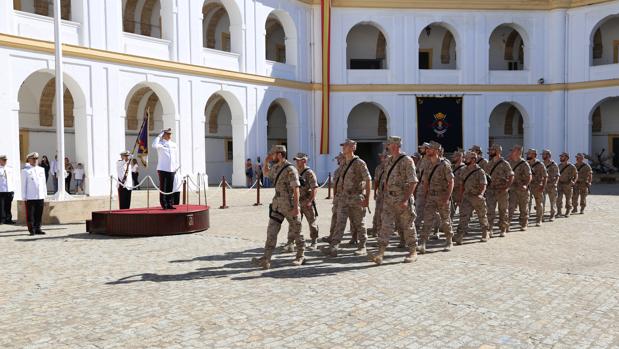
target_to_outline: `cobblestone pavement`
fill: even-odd
[[[268,205],[254,207],[255,194],[237,188],[230,192],[230,210],[211,210],[212,229],[193,235],[131,239],[84,234],[84,224],[47,227],[48,236],[30,238],[21,227],[0,226],[0,348],[128,348],[151,347],[180,348],[545,348],[619,348],[619,219],[619,186],[598,185],[585,215],[578,215],[523,232],[515,232],[482,244],[475,235],[448,253],[440,252],[439,244],[413,264],[400,263],[406,252],[390,247],[385,265],[375,267],[363,257],[354,257],[350,247],[340,258],[326,259],[311,251],[307,265],[292,268],[293,254],[278,254],[270,271],[256,270],[249,261],[261,253],[266,231]],[[331,206],[322,190],[319,202],[321,236],[327,233]],[[213,207],[221,205],[217,190],[208,192]],[[135,201],[145,203],[144,193],[138,193]],[[268,199],[271,194],[267,189],[262,196]]]

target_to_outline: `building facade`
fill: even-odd
[[[359,139],[362,156],[372,158],[388,134],[403,136],[405,150],[414,151],[418,142],[417,99],[430,96],[462,98],[463,145],[499,143],[506,147],[519,143],[529,147],[575,152],[599,153],[603,149],[619,153],[619,1],[500,1],[478,0],[466,5],[452,0],[436,3],[424,0],[392,0],[380,3],[363,0],[332,0],[329,62],[323,62],[321,2],[293,0],[62,0],[66,153],[73,163],[82,162],[87,172],[86,193],[102,196],[109,192],[109,178],[120,150],[131,150],[146,111],[151,114],[150,132],[153,137],[162,127],[172,127],[181,152],[181,173],[186,174],[207,173],[210,183],[218,183],[223,175],[236,186],[245,184],[245,160],[263,158],[272,144],[287,144],[290,155],[299,151],[308,152],[321,180],[334,168],[340,141],[348,137]],[[7,0],[0,3],[0,65],[4,68],[0,85],[0,109],[6,134],[0,138],[0,153],[6,153],[14,163],[33,150],[52,158],[55,153],[53,26],[51,0]],[[330,67],[329,154],[321,154],[322,108],[322,69],[326,63]],[[149,167],[140,172],[153,174],[157,156],[151,156]]]

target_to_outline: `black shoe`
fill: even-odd
[[[36,235],[46,235],[46,233],[40,230],[34,233]]]
[[[14,221],[5,221],[4,224],[14,225],[17,223]]]
[[[173,206],[170,206],[166,209],[173,210],[177,209]]]
[[[30,231],[29,234],[30,236],[34,236],[35,234],[35,232]]]

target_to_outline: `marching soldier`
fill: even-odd
[[[382,188],[382,194],[384,198],[384,206],[381,212],[381,227],[378,239],[378,252],[369,256],[370,260],[377,264],[382,264],[385,251],[388,245],[391,234],[397,229],[404,235],[406,246],[409,251],[404,260],[405,263],[411,263],[417,259],[416,242],[416,231],[414,225],[415,213],[413,193],[418,181],[413,160],[401,151],[401,137],[392,136],[388,138],[387,144],[390,156],[385,166],[385,171],[382,176],[379,184]]]
[[[366,243],[367,237],[364,220],[371,193],[371,178],[366,163],[354,154],[358,142],[348,139],[341,144],[345,158],[339,178],[338,185],[336,190],[342,196],[338,199],[337,208],[337,214],[336,227],[330,245],[321,251],[327,255],[333,257],[337,256],[339,245],[343,236],[348,218],[350,218],[350,225],[352,233],[357,235],[359,242],[357,250],[355,252],[356,255],[366,255]]]
[[[449,162],[439,157],[441,145],[433,140],[427,150],[427,154],[430,164],[427,168],[427,173],[424,177],[425,192],[423,194],[426,200],[425,204],[424,213],[423,225],[421,237],[421,242],[419,246],[419,252],[423,254],[426,250],[426,243],[429,237],[433,224],[434,216],[438,212],[441,229],[446,236],[445,251],[451,250],[452,244],[452,233],[450,217],[450,199],[454,185],[454,176]]]
[[[508,214],[508,190],[514,179],[514,173],[510,165],[501,155],[502,151],[502,147],[497,144],[493,144],[489,150],[489,162],[486,168],[490,179],[490,183],[486,195],[489,229],[489,237],[492,237],[494,221],[497,207],[498,207],[500,237],[504,237],[509,227]]]
[[[487,180],[485,172],[477,163],[477,154],[472,151],[468,151],[465,157],[466,168],[459,172],[456,180],[460,183],[459,204],[460,210],[459,217],[459,222],[455,239],[456,245],[461,245],[464,237],[468,232],[470,219],[474,210],[479,218],[482,233],[481,242],[487,242],[489,238],[489,226],[487,218],[487,208],[484,196],[487,186]]]
[[[332,236],[336,226],[337,216],[337,204],[339,196],[337,192],[337,186],[339,179],[339,175],[342,170],[342,166],[344,158],[343,153],[340,152],[335,159],[337,161],[338,167],[334,172],[333,177],[334,183],[333,188],[332,211],[331,222],[330,226],[329,235],[322,238],[322,241],[328,243],[331,241]]]
[[[590,165],[584,161],[585,158],[583,153],[576,154],[576,164],[575,164],[578,174],[578,180],[577,180],[573,190],[572,204],[573,208],[572,214],[576,213],[578,209],[578,200],[580,196],[580,214],[583,214],[586,206],[586,199],[588,195],[591,185],[592,179],[592,169]]]
[[[416,229],[421,231],[421,225],[424,217],[425,197],[421,194],[425,192],[425,188],[424,175],[429,165],[429,160],[427,156],[426,157],[426,152],[429,146],[429,143],[425,142],[418,147],[419,153],[421,158],[416,169],[419,183],[416,189],[415,196],[416,212],[417,216],[415,221]]]
[[[555,220],[556,213],[558,190],[559,170],[558,166],[555,161],[551,159],[552,155],[549,149],[545,149],[542,154],[543,162],[548,174],[548,177],[544,193],[548,198],[550,203],[551,209],[549,220],[551,222]],[[544,207],[545,205],[545,198],[544,200]]]
[[[530,166],[522,157],[522,145],[515,145],[512,149],[510,156],[509,162],[513,172],[514,172],[514,179],[509,190],[509,202],[508,225],[511,220],[515,211],[518,206],[519,214],[520,231],[526,231],[528,224],[528,206],[530,193],[529,192],[529,185],[532,175]]]
[[[468,150],[475,152],[477,155],[477,165],[478,165],[485,171],[486,171],[486,167],[488,163],[488,159],[487,161],[483,156],[482,148],[478,145],[474,145]]]
[[[451,206],[451,219],[453,220],[457,209],[461,201],[462,203],[461,193],[461,186],[462,182],[458,180],[460,173],[464,170],[466,166],[464,163],[464,153],[462,149],[458,149],[453,153],[452,158],[453,161],[452,168],[455,180],[454,183],[454,187],[452,195]]]
[[[307,166],[308,155],[303,153],[298,153],[294,159],[295,160],[301,186],[299,187],[300,195],[299,201],[300,203],[301,217],[305,217],[309,225],[311,242],[308,249],[315,249],[319,233],[318,227],[316,222],[318,214],[315,199],[317,192],[318,185],[317,178],[313,170]],[[294,242],[294,236],[288,235],[288,242],[290,243]]]
[[[381,215],[383,207],[383,195],[380,184],[382,177],[384,173],[385,165],[388,159],[388,154],[384,152],[379,154],[379,163],[375,169],[374,178],[374,182],[373,187],[374,193],[375,207],[373,219],[373,227],[370,229],[368,229],[368,235],[373,236],[377,236],[380,229],[381,223]]]
[[[543,202],[543,197],[548,176],[546,167],[542,162],[537,159],[537,151],[534,149],[529,149],[527,153],[527,160],[531,168],[532,174],[532,178],[529,186],[531,199],[535,201],[536,219],[536,226],[540,226],[542,222],[544,213]]]
[[[38,153],[34,152],[27,155],[26,159],[27,163],[21,173],[21,191],[23,200],[25,200],[26,216],[27,225],[30,235],[46,235],[41,229],[41,224],[44,205],[44,200],[47,195],[47,189],[45,173],[44,169],[36,164],[39,157]]]
[[[7,165],[7,155],[0,155],[0,224],[15,224],[12,218],[11,208],[14,197],[15,175],[12,167]]]
[[[119,209],[129,209],[131,205],[131,199],[133,184],[133,179],[131,173],[131,166],[129,158],[131,153],[128,151],[124,151],[120,153],[121,159],[117,163],[117,178],[118,182],[117,186],[119,201]]]
[[[282,145],[275,145],[264,161],[263,170],[264,176],[268,176],[272,183],[275,190],[275,194],[269,207],[269,222],[267,230],[267,238],[265,244],[264,256],[251,260],[254,264],[268,270],[271,265],[271,258],[277,242],[277,237],[284,219],[288,221],[290,233],[293,235],[296,243],[296,256],[293,264],[297,266],[302,265],[305,260],[304,255],[305,243],[303,235],[301,233],[301,223],[299,219],[299,190],[300,184],[298,171],[291,163],[286,160],[286,147]],[[276,162],[271,169],[270,165],[271,161]]]
[[[578,181],[578,172],[575,166],[569,162],[569,154],[565,152],[560,155],[560,158],[558,187],[557,208],[557,217],[562,215],[563,198],[565,195],[565,202],[566,210],[564,217],[568,218],[571,212],[572,206],[573,185]]]

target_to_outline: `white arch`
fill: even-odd
[[[380,110],[385,116],[387,124],[387,135],[391,134],[390,133],[391,117],[388,112],[386,108],[380,103],[375,101],[371,101],[363,101],[355,104],[348,112],[346,119],[346,128],[344,131],[344,136],[348,138],[348,130],[350,126],[350,122],[353,111],[359,106],[365,104],[369,104],[374,106]]]
[[[434,25],[443,27],[451,33],[454,39],[455,44],[456,58],[456,70],[461,68],[461,57],[463,57],[462,53],[462,41],[459,33],[454,25],[448,22],[444,21],[429,21],[424,25],[422,26],[417,36],[417,42],[419,43],[421,36],[424,35],[424,31],[426,27]]]
[[[530,41],[528,33],[526,29],[521,25],[515,22],[505,22],[498,25],[494,27],[488,36],[488,53],[490,56],[490,42],[495,32],[502,26],[507,26],[517,31],[521,38],[524,46],[524,51],[523,49],[524,56],[523,61],[524,59],[524,65],[523,70],[529,70],[530,54]]]
[[[154,91],[157,96],[162,107],[163,112],[163,116],[162,116],[165,128],[171,127],[175,128],[176,110],[173,99],[166,89],[161,85],[155,82],[143,81],[134,85],[127,93],[125,99],[124,110],[126,114],[126,112],[132,97],[136,91],[144,87],[147,87]]]
[[[265,28],[266,26],[266,21],[270,15],[276,17],[281,24],[284,30],[285,37],[286,55],[286,64],[297,65],[297,50],[298,52],[297,43],[297,30],[296,25],[293,19],[287,11],[281,10],[273,10],[265,19]]]
[[[386,54],[385,62],[386,66],[382,69],[388,69],[390,65],[389,64],[389,60],[391,56],[390,53],[390,44],[389,46],[390,39],[388,34],[384,27],[378,23],[374,21],[362,21],[356,23],[348,28],[346,36],[346,50],[348,50],[349,42],[349,38],[353,30],[358,27],[364,25],[371,26],[378,30],[385,38],[385,56]],[[346,61],[347,59],[346,65],[348,66],[349,63],[348,60],[353,57],[348,57],[348,51],[346,51]]]
[[[588,116],[588,126],[586,134],[587,140],[586,144],[587,146],[587,150],[588,154],[592,155],[593,141],[593,136],[591,128],[592,126],[592,120],[593,114],[598,107],[611,100],[615,99],[619,99],[619,95],[611,95],[603,98],[597,102],[590,108]],[[604,124],[602,124],[602,128],[604,129]]]
[[[521,116],[523,120],[523,140],[522,145],[526,147],[531,145],[531,130],[529,130],[531,123],[530,117],[527,111],[522,104],[513,100],[504,100],[497,103],[492,107],[487,119],[488,121],[488,138],[490,135],[490,122],[492,115],[497,108],[501,105],[505,104],[509,104],[513,106],[517,109]]]
[[[589,34],[589,56],[588,54],[589,60],[589,66],[593,66],[593,52],[594,38],[596,31],[609,21],[619,18],[619,13],[615,13],[606,16],[601,19],[594,25]]]
[[[243,49],[243,42],[244,40],[242,30],[243,20],[241,11],[237,3],[233,0],[204,0],[202,6],[203,6],[210,2],[219,3],[224,7],[228,15],[230,23],[230,45],[231,52],[241,54]]]

